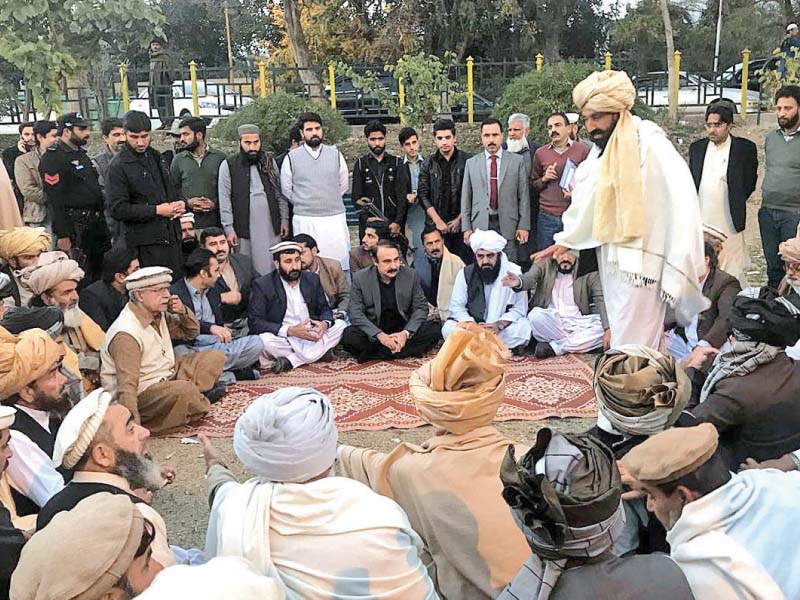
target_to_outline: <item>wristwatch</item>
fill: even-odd
[[[789,454],[791,458],[794,465],[794,469],[798,471],[800,471],[800,459],[797,455],[797,454],[793,452]]]

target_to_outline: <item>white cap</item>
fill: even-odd
[[[186,222],[190,222],[194,224],[195,222],[195,215],[191,212],[187,212],[180,216],[180,221],[181,223]]]
[[[268,249],[271,254],[290,250],[293,251],[295,250],[302,253],[304,247],[299,243],[288,240],[277,243]]]
[[[787,32],[791,31],[795,29],[798,29],[798,25],[794,23],[792,23],[788,25],[786,29]]]
[[[127,291],[137,290],[165,283],[171,283],[172,279],[172,270],[166,267],[154,266],[141,268],[127,276],[124,280]]]
[[[567,117],[569,124],[573,125],[578,123],[579,118],[579,114],[577,113],[571,112],[569,113],[565,113]]]
[[[61,424],[55,441],[53,455],[53,462],[57,467],[62,465],[66,468],[72,469],[85,454],[96,434],[103,420],[108,407],[111,401],[111,395],[102,389],[98,388],[79,401],[68,413]]]
[[[0,405],[0,430],[9,429],[13,423],[15,419],[16,409],[12,407]]]

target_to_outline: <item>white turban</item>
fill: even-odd
[[[191,598],[195,600],[281,600],[285,598],[284,586],[282,582],[257,573],[245,559],[226,556],[213,558],[205,564],[196,566],[182,565],[175,565],[161,571],[142,595],[137,596],[137,600],[173,600],[177,598]]]
[[[287,387],[258,398],[236,422],[233,443],[234,451],[246,468],[255,475],[276,482],[298,483],[307,481],[322,474],[332,466],[336,457],[338,439],[331,403],[326,396],[311,388],[297,387]]]
[[[491,230],[486,231],[478,229],[472,233],[469,243],[473,253],[477,253],[478,250],[482,249],[489,252],[496,253],[503,251],[507,244],[507,240],[498,233]]]
[[[98,388],[79,401],[68,413],[64,419],[56,437],[53,454],[53,463],[57,466],[63,466],[71,470],[84,455],[91,444],[103,420],[111,400],[111,395],[102,389]]]

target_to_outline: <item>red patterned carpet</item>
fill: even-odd
[[[318,363],[299,368],[278,376],[268,374],[258,381],[235,384],[221,401],[214,405],[209,415],[197,424],[175,434],[181,436],[202,433],[219,438],[232,435],[236,420],[256,397],[286,386],[311,386],[328,395],[334,403],[338,431],[381,430],[389,428],[413,428],[425,424],[417,415],[408,391],[409,374],[423,363],[421,359],[398,360],[390,363],[375,361],[359,365],[352,359],[338,359],[330,363]],[[583,361],[575,356],[567,355],[545,360],[536,360],[530,357],[512,357],[508,370],[506,397],[497,414],[497,420],[537,420],[550,417],[593,417],[596,413],[595,398],[591,387],[592,369]]]

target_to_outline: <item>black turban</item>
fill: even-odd
[[[800,338],[800,310],[786,298],[778,296],[774,290],[763,286],[758,292],[757,296],[753,297],[743,292],[736,296],[733,303],[729,319],[730,325],[734,336],[741,341],[751,341],[764,343],[781,348],[794,345]]]
[[[57,308],[48,306],[42,307],[18,307],[9,309],[6,311],[0,324],[11,333],[15,335],[27,330],[35,328],[39,328],[47,331],[58,324],[63,323],[63,314],[61,310]]]

